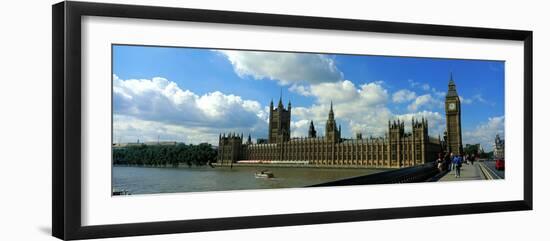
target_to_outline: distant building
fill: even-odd
[[[493,154],[494,158],[498,159],[506,157],[505,156],[505,144],[503,138],[502,140],[498,134],[497,133],[493,146]]]
[[[481,144],[477,143],[479,144],[466,144],[464,148],[464,151],[468,154],[472,154],[479,155],[482,151],[482,149]]]
[[[256,144],[267,144],[268,142],[268,140],[263,138],[258,138],[256,142],[258,143]]]
[[[270,105],[269,128],[267,143],[259,140],[256,144],[251,144],[250,138],[245,144],[242,134],[219,134],[218,164],[230,165],[239,161],[250,163],[258,162],[273,163],[304,163],[321,166],[356,166],[390,168],[397,168],[418,165],[434,161],[437,157],[437,154],[446,150],[457,152],[462,151],[460,103],[454,82],[451,76],[446,102],[447,124],[446,143],[439,138],[428,137],[428,122],[425,118],[411,120],[412,133],[405,133],[405,123],[399,120],[395,121],[388,121],[388,131],[384,137],[371,138],[363,138],[362,133],[357,133],[355,139],[345,139],[341,137],[342,129],[336,122],[332,102],[325,126],[325,136],[319,137],[312,121],[309,125],[308,137],[290,138],[291,104],[285,109],[280,98],[277,108],[273,108],[273,101]]]
[[[141,142],[137,141],[139,142],[127,143],[113,143],[113,147],[115,148],[119,148],[135,146],[153,146],[157,145],[164,146],[174,146],[178,144],[177,142],[173,141],[166,141],[148,142]]]

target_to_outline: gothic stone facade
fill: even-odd
[[[493,145],[493,157],[496,159],[501,159],[505,158],[505,154],[504,156],[505,150],[505,144],[503,138],[502,140],[498,134],[497,134],[495,138],[495,141]]]
[[[308,137],[290,138],[291,104],[285,109],[280,98],[277,108],[273,108],[273,103],[270,104],[269,130],[267,143],[253,144],[249,135],[247,141],[243,141],[243,135],[227,134],[219,135],[218,163],[222,165],[230,165],[237,162],[250,163],[304,164],[319,166],[347,166],[377,168],[399,168],[423,164],[436,160],[438,153],[450,149],[454,151],[462,149],[460,131],[460,106],[454,83],[451,77],[446,103],[447,115],[447,126],[449,131],[444,138],[452,145],[451,149],[439,138],[428,137],[428,121],[423,119],[410,121],[412,133],[405,133],[405,123],[399,120],[395,121],[388,121],[388,131],[384,137],[371,138],[364,138],[358,133],[355,139],[346,139],[341,137],[341,127],[337,125],[331,105],[325,127],[325,136],[319,138],[312,121],[310,125]],[[451,102],[454,106],[448,107]]]

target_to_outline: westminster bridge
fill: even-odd
[[[368,175],[338,180],[314,185],[310,187],[333,186],[362,185],[375,184],[405,183],[424,182],[453,181],[478,180],[489,180],[504,179],[504,171],[500,171],[495,169],[494,161],[490,160],[480,160],[473,163],[464,163],[461,168],[461,174],[459,178],[455,177],[455,173],[454,170],[447,170],[441,171],[435,167],[434,163],[429,163],[421,165],[382,172]]]

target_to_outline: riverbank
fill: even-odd
[[[240,163],[234,163],[230,165],[225,164],[223,165],[216,163],[211,163],[211,165],[204,165],[198,166],[194,165],[190,166],[185,164],[179,164],[178,166],[168,165],[161,166],[143,165],[124,165],[116,164],[112,167],[132,167],[155,168],[190,168],[188,169],[197,168],[232,168],[247,167],[270,168],[302,168],[325,169],[376,169],[381,171],[392,170],[398,169],[402,167],[387,168],[389,167],[366,166],[362,165],[324,165],[302,164],[279,164],[281,163],[274,164],[260,163],[262,164]]]
[[[250,167],[281,168],[311,168],[334,169],[378,169],[382,171],[387,170],[393,170],[401,167],[390,168],[386,167],[369,166],[359,165],[324,165],[302,164],[283,164],[279,163],[275,164],[261,163],[234,163],[230,165],[225,164],[223,165],[216,163],[211,163],[215,167],[221,168],[240,167]]]

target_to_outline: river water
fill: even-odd
[[[255,178],[254,173],[265,168],[259,167],[233,167],[232,169],[225,167],[209,168],[211,167],[196,167],[164,168],[142,167],[113,166],[113,190],[125,190],[132,194],[143,194],[166,193],[211,191],[278,188],[301,187],[350,177],[370,174],[384,171],[384,169],[339,169],[317,168],[268,168],[274,173],[275,178],[266,179],[262,178]]]

